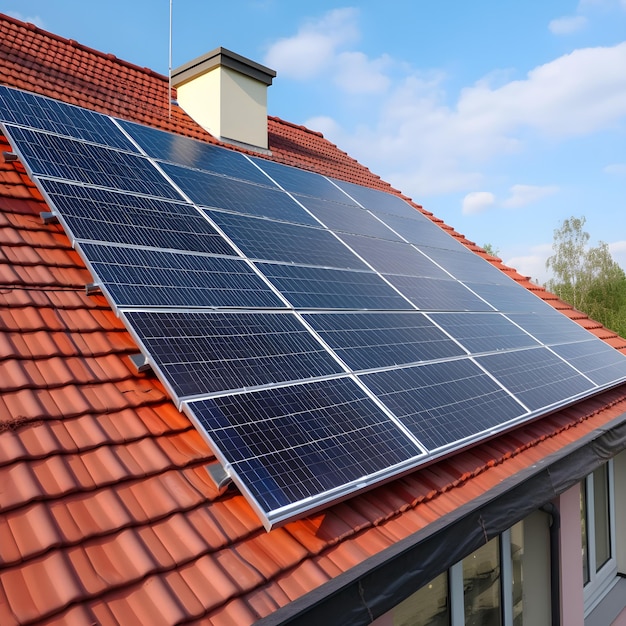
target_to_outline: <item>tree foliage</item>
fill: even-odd
[[[626,273],[612,258],[607,244],[603,242],[594,247],[589,247],[590,236],[584,229],[586,221],[584,217],[578,218],[572,217],[565,220],[554,232],[553,248],[554,254],[547,259],[546,266],[553,274],[546,286],[560,298],[622,336],[626,336]]]

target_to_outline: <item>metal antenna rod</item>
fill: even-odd
[[[170,8],[169,13],[169,53],[168,76],[168,104],[169,118],[171,121],[172,109],[172,12],[173,0],[170,0],[169,5]]]

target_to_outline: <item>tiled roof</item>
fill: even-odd
[[[204,623],[245,625],[267,615],[443,517],[517,473],[599,429],[626,410],[626,385],[609,391],[296,522],[266,533],[244,498],[234,490],[219,495],[205,470],[215,457],[185,416],[179,413],[156,378],[136,373],[128,358],[137,348],[103,297],[84,292],[91,277],[59,225],[44,224],[39,215],[48,208],[19,163],[0,163],[0,546],[0,624],[172,624],[198,620]],[[165,77],[0,15],[0,82],[207,141],[214,141],[174,105],[169,117]],[[317,133],[270,117],[270,143],[274,159],[385,190],[390,187]],[[626,352],[626,341],[583,316],[454,233],[471,248],[619,350]],[[11,148],[0,137],[0,152]]]

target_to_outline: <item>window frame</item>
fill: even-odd
[[[608,508],[606,512],[608,515],[610,539],[609,537],[610,557],[597,571],[595,566],[596,558],[596,534],[595,523],[594,472],[587,475],[581,482],[581,494],[584,492],[586,506],[585,533],[589,580],[583,587],[584,617],[588,616],[604,597],[619,580],[616,551],[615,480],[613,458],[606,462],[608,489]],[[581,557],[583,550],[582,518],[581,520]]]

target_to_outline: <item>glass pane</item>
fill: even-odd
[[[466,626],[502,626],[501,609],[499,541],[497,537],[463,560],[464,601]]]
[[[595,568],[597,572],[611,557],[610,532],[608,468],[606,464],[594,471],[593,475],[594,493],[594,511],[595,533]]]
[[[583,575],[583,580],[585,585],[589,583],[590,579],[589,568],[588,539],[587,534],[587,492],[586,481],[581,482],[580,495],[581,526],[582,538],[582,553]]]
[[[401,603],[393,611],[393,626],[450,626],[450,614],[448,596],[448,574],[444,572]]]
[[[523,520],[511,527],[511,542],[512,582],[513,586],[512,591],[513,621],[514,626],[523,626],[523,570],[524,548],[524,533]]]

